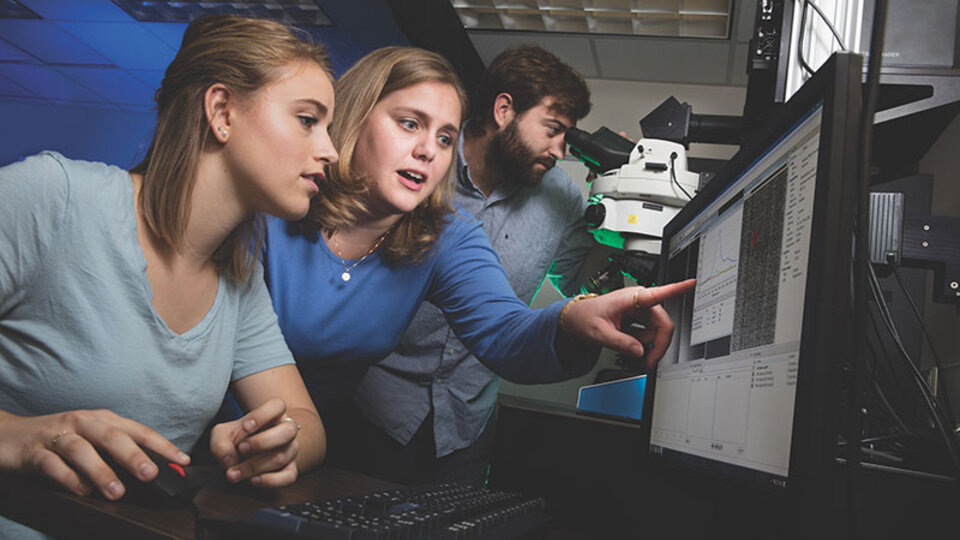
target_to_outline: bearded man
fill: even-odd
[[[578,294],[585,281],[584,261],[593,243],[583,220],[585,204],[580,190],[556,163],[565,156],[564,133],[590,112],[590,93],[581,75],[543,48],[527,45],[503,51],[487,68],[474,94],[473,107],[459,144],[454,200],[483,222],[483,226],[518,297],[529,304],[546,276],[566,297]],[[425,301],[394,353],[369,369],[355,399],[363,418],[357,421],[361,439],[350,444],[356,451],[356,469],[403,484],[449,481],[482,485],[490,471],[499,379],[460,343],[439,309]]]

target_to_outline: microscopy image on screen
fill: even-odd
[[[783,166],[745,199],[743,207],[742,235],[740,239],[739,254],[738,289],[743,292],[737,296],[733,319],[732,350],[736,351],[774,343],[775,336],[784,212],[787,180],[787,167]]]

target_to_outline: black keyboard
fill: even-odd
[[[494,540],[518,538],[547,522],[544,499],[523,500],[519,494],[451,484],[442,484],[422,487],[395,489],[342,498],[260,509],[254,517],[254,521],[265,527],[307,538],[346,540],[388,540],[423,539],[452,540],[469,539]]]

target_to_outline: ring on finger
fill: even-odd
[[[633,298],[633,304],[635,309],[640,310],[641,308],[638,297],[640,288],[639,290],[639,287],[635,292]]]
[[[283,418],[283,421],[289,421],[293,423],[298,433],[301,431],[301,427],[296,421],[293,417],[288,417]]]
[[[50,443],[50,448],[55,449],[59,441],[63,435],[69,434],[73,432],[66,430],[62,430],[53,437]]]

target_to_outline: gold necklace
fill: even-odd
[[[343,257],[339,244],[335,237],[335,233],[330,237],[334,244],[335,251],[344,269],[341,278],[344,282],[348,282],[351,278],[350,271],[362,262],[375,251],[376,251],[388,234],[391,233],[393,226],[383,233],[371,248],[361,257],[352,264],[347,266],[346,261]]]

